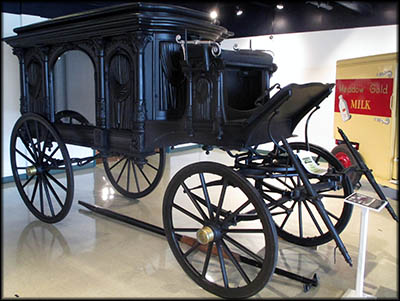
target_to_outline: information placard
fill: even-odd
[[[354,193],[345,198],[345,201],[349,203],[363,207],[379,212],[382,208],[386,206],[387,202],[386,200],[377,199],[369,196],[368,195],[364,195],[357,192],[354,192]]]

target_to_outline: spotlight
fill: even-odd
[[[210,13],[210,18],[214,20],[218,17],[218,12],[216,10],[212,10]]]
[[[285,6],[281,3],[280,3],[276,5],[276,8],[280,10],[282,10],[284,7]]]
[[[237,6],[236,7],[236,15],[239,16],[243,14],[243,10],[241,9]]]

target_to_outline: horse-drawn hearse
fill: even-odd
[[[152,192],[162,178],[167,148],[184,143],[198,143],[207,151],[218,147],[234,159],[233,167],[214,162],[195,162],[177,172],[168,184],[163,201],[163,229],[142,222],[138,224],[165,235],[175,257],[186,273],[203,288],[219,296],[230,298],[245,298],[253,295],[264,287],[274,272],[302,282],[308,287],[317,285],[317,278],[309,279],[277,268],[278,236],[292,243],[304,246],[316,246],[334,240],[346,261],[351,265],[351,259],[339,235],[351,217],[352,205],[342,200],[353,192],[353,187],[339,161],[328,151],[319,146],[304,142],[288,142],[297,124],[308,114],[309,118],[333,89],[334,85],[318,83],[279,85],[270,86],[270,79],[277,68],[270,53],[256,50],[222,50],[219,43],[233,34],[212,21],[206,13],[172,5],[147,3],[130,3],[57,18],[15,29],[17,35],[5,39],[19,59],[21,92],[20,109],[22,115],[15,124],[11,138],[11,165],[17,188],[28,209],[43,222],[54,223],[64,219],[71,207],[74,189],[73,165],[82,165],[102,157],[106,175],[115,189],[128,198],[140,198]],[[60,111],[55,94],[55,65],[60,55],[71,50],[80,50],[87,54],[94,67],[95,99],[86,99],[95,112],[95,122],[89,122],[87,116],[67,107]],[[66,144],[92,148],[98,153],[90,157],[70,158]],[[80,202],[87,208],[122,219],[117,213],[107,213],[93,205]],[[275,148],[269,152],[259,150],[258,145],[271,142]]]

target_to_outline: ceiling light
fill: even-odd
[[[237,6],[236,9],[236,15],[239,16],[243,14],[243,10],[241,9]]]
[[[280,3],[276,5],[276,8],[280,10],[282,10],[284,7],[285,6],[281,3]]]
[[[210,13],[210,18],[214,20],[218,17],[218,14],[216,10],[212,10]]]

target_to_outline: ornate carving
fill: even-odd
[[[109,66],[109,78],[110,112],[110,118],[111,126],[117,128],[131,128],[133,108],[133,81],[132,77],[131,64],[127,56],[118,52],[111,58]]]
[[[20,61],[23,60],[23,59],[25,52],[24,48],[19,48],[17,47],[12,49],[12,53],[17,56]]]
[[[183,112],[186,93],[185,92],[185,78],[180,66],[180,62],[182,55],[179,45],[175,43],[163,42],[160,45],[160,65],[161,69],[160,80],[160,99],[159,110],[168,112],[170,116],[173,115],[181,115]]]
[[[203,76],[199,78],[194,82],[193,104],[193,112],[194,120],[211,120],[211,106],[212,88],[212,84],[209,79]]]
[[[146,34],[142,32],[136,32],[132,33],[129,33],[128,35],[133,46],[137,52],[143,52],[144,48],[146,47],[147,43],[153,40],[153,39],[152,35]]]
[[[44,113],[43,88],[43,83],[42,66],[40,62],[36,60],[32,60],[27,67],[27,73],[28,93],[32,111],[36,113]]]

